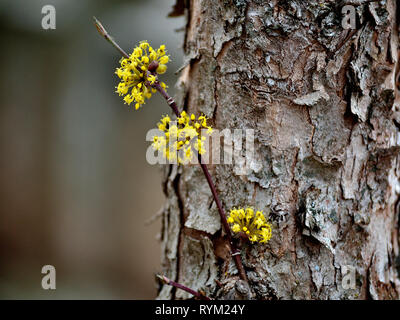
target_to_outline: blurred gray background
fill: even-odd
[[[159,96],[155,96],[137,111],[128,108],[114,91],[119,80],[114,73],[120,58],[118,52],[100,37],[93,25],[92,16],[96,16],[125,50],[130,52],[140,40],[149,40],[154,48],[165,43],[171,57],[168,72],[162,79],[169,85],[169,92],[174,95],[175,73],[182,61],[181,49],[183,34],[173,31],[184,27],[184,18],[166,18],[175,0],[128,1],[72,0],[0,0],[0,185],[0,299],[154,299],[156,294],[155,273],[160,270],[160,246],[156,237],[160,230],[160,220],[146,227],[145,222],[161,208],[163,201],[160,168],[146,163],[145,153],[150,144],[144,140],[147,130],[154,128],[161,115],[169,111]],[[57,290],[46,290],[41,289],[41,267],[48,264],[55,265],[57,273]],[[41,29],[42,7],[48,3],[56,7],[56,30]]]

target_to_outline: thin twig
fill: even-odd
[[[157,279],[158,277],[164,284],[172,286],[185,291],[191,294],[197,298],[203,300],[212,300],[204,294],[198,291],[196,291],[192,289],[181,284],[171,280],[165,276],[159,275],[157,275]]]
[[[199,154],[199,162],[208,183],[213,196],[216,203],[221,220],[224,229],[230,245],[232,256],[234,260],[239,273],[241,279],[247,281],[247,277],[241,260],[240,252],[234,242],[232,238],[229,226],[227,220],[226,215],[222,206],[214,184],[208,169],[206,165],[202,163],[201,157]]]
[[[125,58],[129,58],[129,56],[114,40],[108,33],[106,30],[97,18],[93,16],[93,18],[96,28],[100,34],[118,50]]]

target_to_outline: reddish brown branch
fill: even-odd
[[[194,290],[181,284],[171,280],[165,276],[159,275],[157,275],[157,276],[164,284],[172,286],[185,291],[191,294],[197,298],[203,300],[212,300],[204,294],[200,292]]]
[[[96,17],[93,17],[93,18],[95,25],[96,28],[100,34],[101,35],[117,49],[125,58],[129,58],[129,56],[113,39],[108,33],[101,23],[100,22]]]
[[[241,279],[247,281],[247,277],[240,256],[240,252],[233,241],[230,230],[227,220],[225,212],[223,208],[214,184],[206,164],[203,163],[200,153],[198,156],[198,160],[209,186],[217,206],[217,207],[223,227],[228,239],[230,245],[232,256],[234,260],[239,273]],[[157,82],[152,85],[164,98],[177,116],[179,118],[180,114],[176,104],[173,98],[168,95],[168,94],[161,86],[158,82]]]
[[[247,277],[240,256],[240,252],[233,241],[232,237],[225,213],[210,174],[206,165],[202,163],[202,159],[200,153],[198,156],[198,160],[201,167],[208,183],[217,206],[218,210],[224,230],[226,234],[230,245],[232,256],[234,260],[239,273],[241,279],[247,281]],[[158,81],[156,81],[150,86],[155,89],[161,94],[168,104],[172,109],[176,116],[179,117],[180,113],[176,103],[173,98],[169,96],[167,92],[163,89]],[[124,57],[129,58],[129,56],[113,39],[108,33],[99,21],[94,17],[93,18],[97,29],[99,33],[117,49]],[[187,291],[187,290],[192,290],[188,288],[184,289],[181,285],[170,280],[167,278],[169,282],[168,284],[173,285]],[[154,75],[157,75],[153,69],[149,71]],[[146,85],[150,85],[149,83],[146,83]]]

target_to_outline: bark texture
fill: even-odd
[[[179,81],[182,93],[179,105],[196,114],[203,113],[211,118],[215,129],[255,129],[255,153],[247,175],[237,175],[232,165],[209,166],[226,211],[235,206],[251,206],[269,213],[274,228],[272,240],[266,245],[246,245],[242,247],[242,256],[249,280],[249,285],[238,279],[237,271],[231,258],[214,202],[200,168],[196,166],[166,166],[164,188],[167,199],[163,217],[162,238],[163,270],[168,277],[195,289],[203,289],[211,298],[226,299],[398,299],[400,294],[399,215],[400,173],[399,156],[400,144],[399,31],[400,9],[396,7],[396,0],[379,1],[326,1],[196,0],[185,3],[187,22],[184,46],[186,59]],[[357,15],[357,25],[355,30],[343,30],[341,8],[347,4],[354,4]],[[353,266],[357,272],[355,289],[343,289],[342,266]],[[189,294],[164,285],[159,292],[159,299],[186,299]]]

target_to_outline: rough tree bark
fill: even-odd
[[[192,0],[185,3],[187,22],[184,46],[186,61],[179,80],[182,93],[181,103],[189,112],[202,113],[211,118],[215,129],[253,128],[255,132],[255,151],[248,174],[244,176],[237,175],[232,165],[209,166],[225,208],[250,205],[269,213],[274,228],[272,240],[267,245],[247,245],[242,248],[242,256],[250,286],[240,280],[229,253],[215,205],[199,166],[166,166],[165,171],[164,190],[167,197],[163,218],[162,237],[163,270],[168,277],[195,289],[203,289],[211,298],[226,299],[398,299],[400,294],[399,215],[400,174],[399,159],[400,141],[399,34],[400,8],[396,8],[396,0],[373,2],[369,1],[237,0]],[[353,4],[357,14],[356,30],[343,30],[341,10],[345,4]],[[356,271],[355,289],[345,289],[342,285],[342,266],[353,266]],[[159,292],[159,299],[185,299],[189,294],[164,285]]]

